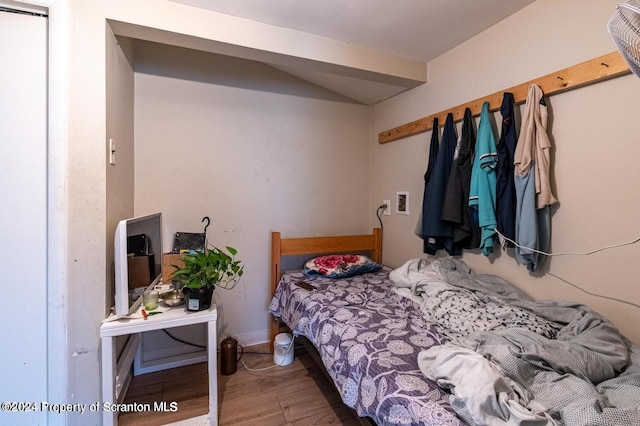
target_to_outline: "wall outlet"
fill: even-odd
[[[383,200],[382,204],[386,205],[387,206],[384,210],[382,215],[389,216],[391,215],[391,205],[390,200]]]

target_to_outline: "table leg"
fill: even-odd
[[[208,356],[209,392],[209,418],[211,426],[217,426],[218,422],[218,397],[217,374],[217,321],[209,321],[207,326],[208,332],[208,342],[207,346]]]
[[[115,337],[104,337],[101,339],[102,347],[101,353],[102,359],[102,402],[106,402],[112,403],[115,402],[115,382],[116,366]],[[114,412],[110,410],[103,410],[103,426],[111,426],[117,424],[117,418]],[[99,408],[103,408],[101,403]]]

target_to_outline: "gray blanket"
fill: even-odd
[[[511,284],[494,276],[474,276],[464,262],[451,259],[438,260],[431,263],[415,259],[390,273],[398,292],[419,303],[426,318],[440,328],[454,327],[448,334],[452,342],[420,352],[418,359],[421,370],[426,376],[452,391],[451,404],[459,416],[471,424],[506,425],[526,424],[531,425],[563,424],[572,425],[640,425],[640,350],[622,337],[610,322],[585,305],[563,302],[535,302]],[[445,308],[456,315],[445,315]]]

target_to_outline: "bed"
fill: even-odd
[[[382,229],[374,228],[372,234],[366,235],[339,236],[323,237],[291,238],[283,239],[280,232],[271,232],[271,274],[270,283],[271,297],[275,295],[282,273],[281,268],[283,257],[287,256],[320,254],[325,253],[334,253],[355,252],[370,253],[372,260],[378,263],[382,263]],[[270,341],[273,342],[274,337],[282,330],[282,324],[276,318],[272,318],[270,329]]]
[[[487,275],[475,276],[462,261],[448,258],[431,262],[414,258],[395,270],[388,268],[340,279],[306,275],[299,271],[281,272],[282,258],[289,255],[353,252],[366,252],[379,264],[381,259],[382,235],[379,229],[368,235],[282,239],[278,232],[272,233],[272,336],[289,328],[295,335],[308,340],[346,404],[360,416],[378,425],[532,424],[537,425],[573,424],[640,425],[640,350],[622,337],[611,323],[583,305],[560,302],[536,303],[514,286],[498,277]],[[310,291],[295,285],[302,280],[317,289]]]
[[[366,253],[374,262],[381,263],[382,253],[382,231],[376,227],[371,234],[334,237],[322,237],[282,239],[279,232],[272,232],[272,270],[271,288],[273,297],[272,306],[271,343],[279,332],[292,330],[295,335],[308,339],[303,342],[315,359],[319,355],[323,367],[340,393],[346,405],[354,409],[357,415],[379,425],[398,424],[430,425],[435,424],[457,425],[462,424],[447,402],[448,392],[423,376],[417,365],[418,352],[440,342],[439,336],[424,321],[412,301],[390,292],[389,268],[343,280],[339,279],[306,276],[300,271],[281,274],[282,257],[305,254],[312,255],[331,253]],[[298,287],[293,283],[305,280],[319,289],[314,293]]]

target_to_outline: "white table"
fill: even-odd
[[[117,403],[116,378],[118,367],[115,341],[117,336],[130,335],[138,345],[139,343],[139,333],[145,332],[202,323],[207,323],[207,339],[209,390],[209,424],[213,426],[217,425],[218,417],[217,361],[217,329],[217,308],[215,304],[208,310],[193,312],[186,312],[183,306],[173,308],[161,307],[155,310],[163,313],[152,315],[143,320],[140,307],[133,316],[137,318],[108,321],[111,316],[100,326],[100,334],[102,345],[102,388],[103,400],[100,406],[102,410],[103,403]],[[103,410],[103,425],[117,425],[117,411],[111,410]],[[126,368],[130,368],[132,358],[125,360],[128,364]],[[167,401],[168,408],[171,401]],[[151,410],[155,409],[152,403]]]

